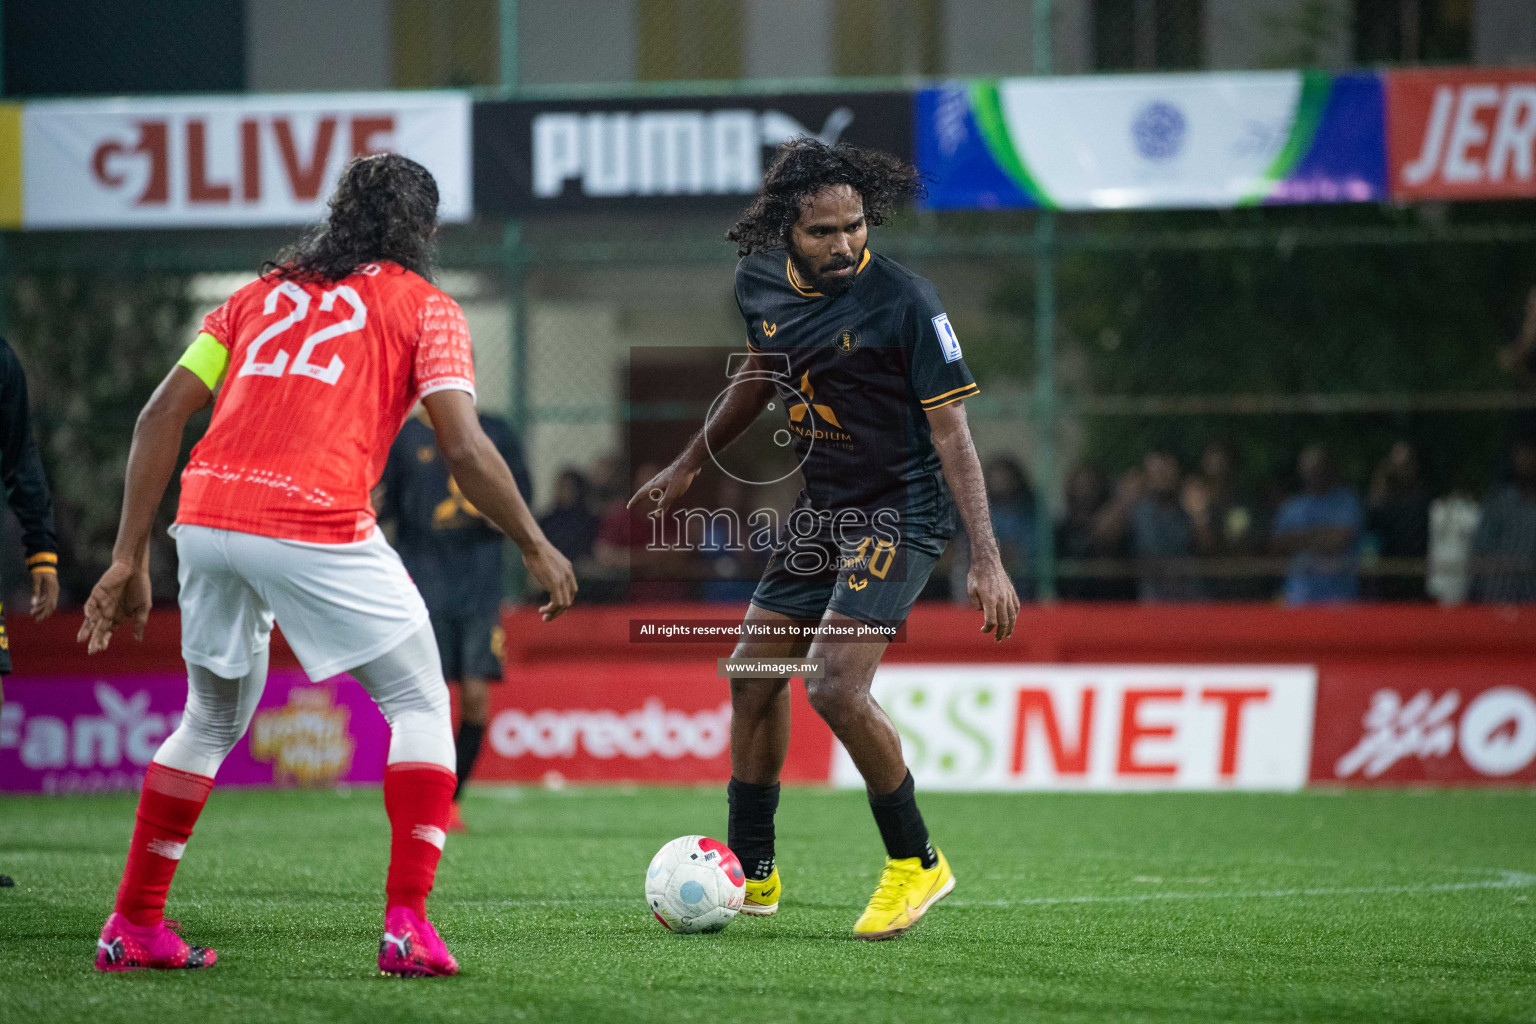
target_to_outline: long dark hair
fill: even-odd
[[[848,185],[861,195],[866,220],[871,227],[885,223],[900,201],[920,197],[926,193],[922,177],[914,167],[890,153],[838,144],[831,147],[813,138],[797,138],[781,145],[753,201],[725,236],[738,244],[738,257],[760,250],[784,248],[792,225],[796,222],[806,201],[828,187]]]
[[[389,260],[430,280],[433,268],[433,238],[440,192],[431,173],[419,163],[398,154],[388,153],[358,157],[345,167],[329,204],[328,221],[285,249],[263,267],[263,275],[298,281],[333,282],[353,274],[360,265]]]

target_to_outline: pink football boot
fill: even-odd
[[[94,966],[98,971],[111,972],[149,969],[157,970],[192,969],[211,967],[217,960],[216,950],[190,945],[171,929],[169,921],[146,927],[137,926],[115,911],[107,920],[98,939]]]
[[[379,970],[384,974],[405,977],[423,977],[450,976],[458,973],[458,964],[429,922],[419,917],[408,908],[397,906],[388,909],[378,960]]]

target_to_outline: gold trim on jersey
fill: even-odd
[[[920,399],[920,404],[925,411],[935,409],[979,394],[979,386],[973,382],[966,385],[927,399]]]

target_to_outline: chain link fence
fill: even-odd
[[[1053,259],[1057,296],[1054,408],[1038,404],[1036,222],[1031,214],[907,214],[872,243],[937,282],[983,392],[967,409],[992,489],[996,528],[1020,590],[1039,598],[1279,599],[1294,557],[1275,536],[1285,504],[1303,491],[1298,460],[1308,447],[1325,452],[1325,476],[1350,492],[1361,520],[1351,592],[1367,597],[1458,600],[1475,591],[1472,539],[1478,506],[1516,471],[1511,444],[1532,422],[1535,325],[1526,303],[1536,272],[1536,208],[1509,202],[1494,207],[1338,208],[1065,216]],[[221,14],[249,88],[494,86],[523,69],[521,82],[728,80],[786,75],[925,76],[1028,73],[1038,53],[1033,26],[1049,24],[1056,72],[1479,59],[1493,8],[1459,0],[1302,0],[1262,5],[1206,0],[1058,0],[1045,6],[949,0],[824,0],[795,6],[795,16],[744,0],[644,0],[589,8],[546,0],[394,0],[353,32],[374,78],[344,82],[297,73],[295,24],[323,40],[328,25],[279,0],[250,0],[237,29]],[[659,458],[703,409],[636,409],[634,352],[696,349],[672,373],[718,374],[713,359],[740,339],[723,218],[666,221],[569,219],[528,226],[526,242],[497,242],[497,224],[445,229],[440,284],[464,306],[475,340],[481,407],[518,425],[529,456],[536,511],[573,514],[590,596],[631,597],[616,544],[620,507],[643,464]],[[9,333],[32,376],[36,416],[59,511],[66,600],[80,601],[108,556],[133,415],[209,309],[250,276],[284,239],[259,233],[9,238],[3,285]],[[10,56],[43,29],[7,9],[5,85],[13,93],[93,91]],[[685,597],[746,576],[750,567],[702,557],[686,573]],[[965,544],[957,542],[927,596],[951,600],[964,592]],[[94,91],[166,89],[159,79],[96,78]],[[160,558],[157,593],[174,592],[170,558]],[[577,252],[563,237],[614,243]],[[140,71],[160,65],[125,43]],[[187,89],[239,89],[241,84],[187,82]]]

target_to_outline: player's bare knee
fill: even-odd
[[[835,732],[842,725],[853,720],[858,713],[864,698],[863,690],[847,677],[829,672],[821,678],[810,678],[806,680],[807,697],[812,707],[818,714]]]
[[[754,720],[772,713],[787,691],[789,679],[731,678],[730,689],[733,719],[742,720]]]

